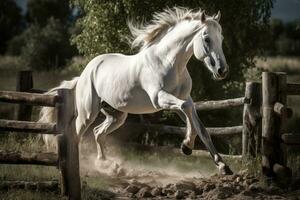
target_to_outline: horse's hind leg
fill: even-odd
[[[97,151],[98,155],[97,158],[105,160],[106,159],[104,151],[105,139],[107,135],[117,129],[122,125],[123,125],[127,117],[127,113],[124,113],[111,108],[107,109],[102,108],[101,111],[105,116],[106,118],[100,125],[95,127],[93,131],[94,131],[95,138],[97,146]]]

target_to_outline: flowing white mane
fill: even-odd
[[[174,7],[172,8],[168,8],[161,12],[154,13],[151,21],[147,24],[142,23],[138,25],[134,25],[132,21],[128,21],[127,23],[132,35],[132,40],[131,44],[133,48],[141,46],[141,49],[149,45],[159,36],[171,27],[184,20],[196,20],[200,19],[201,13],[205,12],[200,9],[195,11],[187,8],[179,7]]]

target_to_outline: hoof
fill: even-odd
[[[184,144],[182,144],[181,147],[182,152],[186,155],[191,155],[192,153],[192,149],[191,149]]]
[[[222,175],[232,175],[233,173],[231,169],[229,168],[230,167],[226,165],[222,167],[219,169],[219,174]]]

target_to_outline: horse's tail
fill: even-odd
[[[56,116],[57,110],[53,107],[42,107],[42,108],[39,114],[39,118],[38,122],[47,123],[55,123],[57,119],[56,118],[57,114]],[[64,89],[62,88],[69,89],[75,89],[78,79],[78,77],[76,77],[69,81],[64,81],[57,87],[51,89],[47,92],[44,94],[56,95],[59,88],[60,89]],[[41,137],[47,148],[47,150],[52,151],[56,150],[57,147],[56,140],[55,136],[46,134],[43,134]]]

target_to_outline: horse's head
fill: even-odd
[[[196,58],[204,62],[206,66],[212,73],[215,79],[220,80],[226,78],[229,72],[229,68],[226,61],[222,48],[222,43],[223,39],[221,26],[220,26],[219,22],[221,14],[219,10],[218,14],[211,18],[207,18],[203,12],[200,17],[201,22],[203,25],[199,32],[195,36],[193,42],[194,56],[195,54]]]

